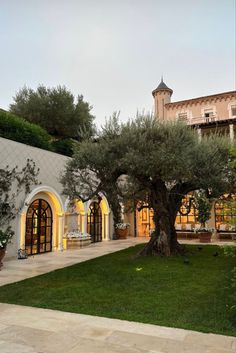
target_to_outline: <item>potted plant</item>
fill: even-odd
[[[126,239],[126,238],[128,234],[128,229],[130,225],[129,223],[116,223],[115,226],[115,232],[117,239]]]
[[[10,243],[11,239],[12,238],[14,233],[9,226],[5,231],[1,230],[0,231],[0,270],[3,265],[2,261],[5,255],[6,251],[7,244]]]
[[[196,231],[198,234],[200,242],[204,243],[208,243],[211,242],[212,230],[212,229],[207,228],[206,223],[210,218],[211,212],[211,204],[210,200],[206,196],[205,192],[203,191],[199,191],[196,195],[195,199],[196,205],[198,211],[197,220],[200,224],[200,229],[199,227]]]

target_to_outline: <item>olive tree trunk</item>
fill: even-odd
[[[160,192],[156,193],[153,192],[152,197],[152,206],[154,215],[153,218],[155,226],[155,230],[151,236],[149,241],[144,248],[140,251],[139,255],[144,256],[154,254],[166,256],[170,256],[176,254],[182,255],[185,251],[184,246],[178,243],[176,230],[175,229],[175,222],[176,216],[180,206],[181,200],[175,201],[168,197],[168,193],[166,189],[164,189]]]

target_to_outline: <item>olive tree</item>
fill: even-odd
[[[189,192],[200,189],[205,191],[208,196],[216,197],[226,191],[229,186],[230,169],[228,161],[230,157],[229,146],[225,139],[215,136],[203,137],[200,141],[196,132],[182,123],[172,122],[159,122],[151,116],[139,116],[134,120],[124,124],[119,124],[116,118],[111,119],[101,131],[96,142],[90,141],[82,143],[72,159],[68,164],[63,178],[64,192],[71,197],[90,197],[100,191],[113,190],[118,193],[121,198],[127,194],[132,194],[134,198],[147,202],[154,212],[155,231],[150,240],[141,253],[141,256],[155,252],[167,256],[177,253],[181,253],[183,249],[178,242],[175,227],[175,219],[183,198]],[[120,178],[125,177],[128,183],[120,183]]]

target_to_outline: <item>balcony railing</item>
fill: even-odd
[[[232,120],[236,120],[236,116],[228,117],[219,117],[215,115],[213,115],[209,117],[193,117],[190,119],[186,117],[180,117],[176,120],[183,122],[185,122],[189,125],[198,125],[212,123],[216,122],[225,121],[229,119]],[[172,120],[171,118],[170,120]]]
[[[217,116],[213,115],[209,117],[193,117],[190,121],[189,119],[188,124],[192,125],[198,124],[196,125],[201,124],[202,124],[214,122],[221,120]]]

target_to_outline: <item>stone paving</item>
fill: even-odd
[[[185,330],[113,319],[35,308],[5,304],[0,304],[0,353],[7,353],[136,353],[236,353],[236,338],[212,334],[206,334]],[[4,261],[4,266],[0,274],[0,285],[10,283],[68,266],[129,247],[146,240],[142,238],[129,238],[125,240],[118,240],[93,244],[88,247],[76,250],[43,254],[23,260],[12,260]],[[196,241],[183,241],[187,243],[196,243]]]
[[[205,334],[181,329],[177,329],[113,319],[43,309],[4,304],[0,304],[0,353],[122,353],[236,353],[236,338],[211,334]]]

